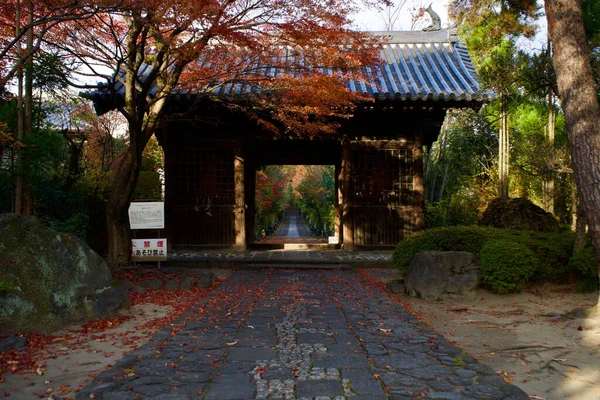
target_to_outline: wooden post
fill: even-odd
[[[352,164],[352,150],[350,142],[346,137],[342,142],[342,155],[340,177],[339,176],[340,186],[340,190],[338,194],[340,198],[341,212],[341,221],[342,227],[340,231],[341,235],[340,239],[340,243],[344,243],[342,247],[344,250],[351,251],[354,249],[354,233],[352,215]]]
[[[243,156],[243,152],[240,146],[236,147],[234,155],[234,174],[235,194],[234,221],[236,238],[235,241],[235,247],[239,250],[246,250],[247,241],[246,240],[246,224],[245,181],[245,161]]]
[[[424,200],[424,185],[423,162],[422,137],[422,132],[418,132],[415,138],[415,143],[413,149],[413,190],[415,213],[414,226],[411,227],[411,233],[422,231],[425,227],[424,209],[425,205]]]
[[[341,167],[340,163],[336,163],[335,168],[335,192],[336,194],[335,199],[334,230],[334,236],[341,237],[341,229],[342,225],[341,218],[340,201],[341,197],[340,184],[340,179]],[[341,243],[341,240],[338,242]]]
[[[246,187],[246,193],[245,191],[247,209],[245,209],[246,229],[246,245],[255,244],[255,215],[256,201],[255,197],[256,187],[256,172],[255,161],[250,155],[257,154],[250,149],[247,151],[248,156],[245,161]]]

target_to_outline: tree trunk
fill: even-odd
[[[556,110],[554,104],[552,89],[549,89],[548,102],[548,115],[547,138],[551,148],[551,153],[549,163],[549,169],[545,174],[543,181],[543,202],[545,211],[554,214],[554,197],[555,187],[554,174],[555,152],[554,146],[555,140],[555,130]]]
[[[107,208],[108,250],[108,261],[109,267],[113,272],[120,270],[129,266],[131,258],[131,235],[128,212],[129,207],[139,176],[142,158],[142,153],[147,140],[144,142],[142,138],[143,134],[130,131],[130,143],[123,158],[119,163],[112,186]]]
[[[505,96],[501,94],[500,97],[501,115],[499,137],[499,152],[498,169],[499,173],[498,190],[498,197],[509,197],[509,140],[508,121],[508,116],[506,108],[506,100]]]
[[[33,73],[34,75],[33,66],[33,1],[31,0],[28,3],[27,17],[29,27],[26,36],[26,52],[28,58],[25,64],[25,104],[24,136],[32,135],[33,131]],[[26,178],[23,187],[23,214],[27,215],[31,215],[33,211],[31,184],[31,180]]]
[[[69,155],[68,170],[64,189],[69,192],[80,179],[81,171],[81,158],[83,150],[83,142],[77,143],[74,139],[72,140],[68,138],[68,132],[63,132],[63,135],[69,146]]]
[[[580,206],[586,217],[594,246],[600,275],[600,211],[597,206],[600,202],[600,134],[600,109],[596,95],[595,86],[584,29],[580,4],[578,0],[546,0],[545,5],[551,39],[553,43],[553,60],[557,77],[559,93],[564,112],[572,157],[572,162],[580,199]]]
[[[442,181],[440,185],[437,201],[441,201],[443,199],[443,195],[445,188],[448,176],[449,168],[449,164],[450,163],[446,162],[443,173],[442,177]]]
[[[577,189],[575,181],[575,178],[572,173],[570,176],[571,188],[571,215],[572,219],[571,224],[571,230],[576,232],[578,213],[578,200]]]
[[[17,147],[16,154],[16,167],[17,167],[14,205],[13,209],[15,214],[23,214],[23,204],[24,178],[22,170],[23,160],[21,149]],[[23,138],[24,124],[23,101],[23,72],[21,68],[17,71],[17,136],[18,142],[20,145]],[[20,2],[16,2],[15,36],[19,36],[21,32],[21,15]],[[20,62],[22,55],[22,48],[20,40],[17,44],[17,61]]]
[[[579,209],[577,217],[576,228],[576,237],[574,245],[574,253],[585,248],[586,242],[586,234],[587,222],[585,216],[581,211],[581,209]]]

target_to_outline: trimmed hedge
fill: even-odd
[[[532,250],[524,244],[505,239],[490,240],[483,246],[480,252],[482,277],[483,283],[487,285],[492,291],[501,294],[513,292],[520,292],[523,288],[523,284],[531,279],[537,271],[539,267],[539,261]]]
[[[569,262],[570,268],[578,273],[579,277],[579,281],[576,289],[581,292],[592,292],[598,289],[599,284],[597,263],[593,247],[586,247],[573,255]]]
[[[528,278],[555,282],[564,281],[569,275],[572,270],[569,264],[575,239],[575,233],[569,231],[558,233],[545,233],[476,226],[455,226],[430,229],[402,241],[395,248],[393,259],[394,266],[405,273],[413,256],[419,252],[426,251],[467,251],[481,256],[481,249],[490,242],[508,241],[523,245],[533,252],[537,260],[534,275]]]

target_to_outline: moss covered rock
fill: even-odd
[[[119,310],[129,306],[129,297],[124,289],[112,286],[112,277],[105,261],[77,237],[54,232],[35,217],[10,214],[2,214],[0,220],[0,329],[6,332],[30,332],[47,333],[60,328],[66,324],[80,322],[95,318],[113,315]]]
[[[560,232],[560,226],[551,213],[545,211],[528,200],[523,198],[513,198],[504,197],[493,200],[484,213],[478,225],[487,226],[492,226],[498,228],[504,228],[540,232]]]

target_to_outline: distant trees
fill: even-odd
[[[297,176],[300,178],[298,183],[295,188],[295,203],[300,209],[306,217],[308,224],[313,223],[317,230],[321,232],[325,231],[330,232],[334,230],[335,204],[335,170],[334,166],[326,166],[316,165],[314,166],[298,166],[301,170]]]
[[[256,233],[259,237],[263,229],[267,232],[282,218],[284,209],[288,207],[297,207],[301,212],[307,224],[316,231],[323,233],[333,231],[334,227],[335,207],[335,167],[318,165],[283,165],[270,165],[256,172]]]
[[[259,238],[264,230],[267,235],[272,228],[276,226],[277,222],[281,222],[283,215],[284,208],[291,203],[291,189],[288,187],[292,172],[284,166],[270,165],[256,172],[256,178],[255,201],[256,206],[255,215],[256,231],[255,233]]]

